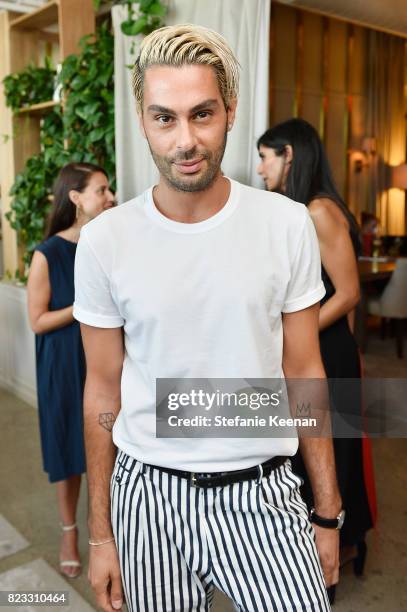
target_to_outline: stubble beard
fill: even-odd
[[[148,143],[152,157],[161,175],[169,186],[176,191],[194,193],[208,189],[218,175],[225,150],[227,141],[227,130],[225,129],[223,141],[220,147],[214,151],[197,151],[196,147],[187,151],[181,151],[174,157],[160,156],[152,149],[149,140]],[[174,166],[174,162],[190,161],[196,158],[197,154],[201,158],[207,161],[207,168],[195,178],[191,175],[184,178],[178,177],[173,175]]]

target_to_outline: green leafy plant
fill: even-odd
[[[68,148],[71,161],[79,161],[96,163],[105,168],[114,188],[115,166],[114,87],[113,77],[114,61],[114,39],[106,24],[101,26],[96,35],[90,35],[83,38],[81,44],[81,54],[68,56],[63,63],[59,78],[62,85],[62,94],[65,101],[63,116],[64,137],[68,143]]]
[[[56,106],[52,112],[46,115],[42,121],[40,137],[40,142],[41,150],[44,156],[44,163],[56,166],[58,169],[69,162],[71,154],[64,141],[65,137],[63,127],[63,118],[61,106]]]
[[[19,109],[39,103],[51,100],[54,92],[56,71],[53,68],[50,60],[46,58],[44,67],[37,67],[31,64],[22,71],[6,76],[3,81],[6,101],[6,105],[12,108],[13,112],[18,112]]]
[[[121,30],[125,35],[134,36],[138,34],[143,34],[147,35],[156,29],[165,25],[164,18],[168,10],[161,0],[117,0],[112,3],[127,5],[128,12],[127,19],[121,23]],[[96,9],[100,7],[104,0],[94,0],[94,4]]]
[[[19,244],[24,246],[25,252],[22,259],[26,267],[29,263],[35,246],[43,239],[47,215],[49,211],[52,185],[61,162],[65,155],[63,147],[61,112],[57,110],[49,114],[43,122],[41,130],[41,139],[43,150],[38,154],[31,157],[27,162],[22,172],[17,175],[9,195],[13,196],[10,213],[5,214],[13,229],[17,231]]]
[[[19,243],[24,249],[23,261],[27,269],[35,246],[43,240],[46,222],[50,207],[52,187],[60,167],[71,161],[83,161],[97,163],[106,169],[114,188],[115,180],[113,65],[113,37],[105,24],[96,34],[82,38],[80,55],[71,55],[64,60],[58,80],[62,86],[63,108],[57,107],[42,119],[40,134],[41,152],[28,159],[22,172],[17,175],[10,193],[12,199],[10,212],[6,215],[12,227],[17,231]],[[26,280],[24,275],[16,271],[16,278],[21,281]]]

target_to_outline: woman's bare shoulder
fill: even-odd
[[[321,197],[313,199],[309,204],[308,209],[310,214],[314,221],[320,224],[327,225],[336,224],[340,224],[349,229],[349,223],[341,209],[335,201],[327,197]]]

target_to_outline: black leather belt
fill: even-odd
[[[163,471],[169,474],[190,480],[193,486],[200,488],[208,488],[226,485],[258,478],[261,476],[268,476],[271,472],[279,467],[289,458],[285,456],[277,456],[261,464],[262,471],[259,466],[254,466],[249,468],[227,472],[205,473],[199,473],[184,471],[158,466],[147,464],[143,466]]]

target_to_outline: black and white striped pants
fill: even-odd
[[[329,611],[330,607],[314,541],[314,533],[299,491],[300,480],[292,471],[289,459],[268,477],[205,490],[196,488],[187,480],[149,467],[119,451],[111,482],[111,517],[121,566],[122,580],[128,607],[131,612],[201,612],[210,610],[215,586],[232,600],[237,610],[247,612],[296,611]]]

